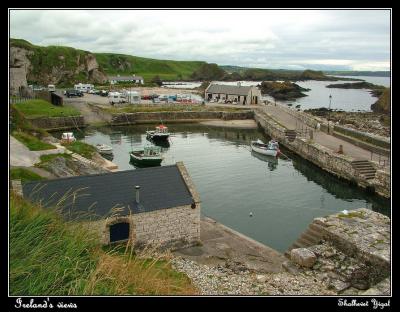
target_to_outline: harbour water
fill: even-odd
[[[390,201],[375,196],[335,178],[317,167],[284,149],[281,150],[291,159],[265,158],[251,152],[249,148],[250,141],[259,138],[265,141],[269,139],[259,130],[233,129],[204,126],[197,124],[172,124],[168,126],[173,134],[170,138],[169,147],[163,147],[164,158],[162,165],[173,164],[178,161],[183,161],[191,176],[200,195],[202,203],[202,213],[248,236],[282,252],[286,250],[306,228],[313,218],[328,215],[345,209],[349,210],[364,207],[390,215]],[[79,133],[75,133],[76,137],[92,144],[103,143],[112,146],[114,151],[113,162],[117,164],[120,170],[137,169],[129,161],[129,151],[142,148],[144,144],[152,144],[146,140],[144,133],[156,125],[141,125],[139,126],[87,129]]]

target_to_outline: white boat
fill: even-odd
[[[279,146],[278,142],[274,140],[269,141],[268,144],[263,143],[262,141],[258,139],[257,141],[251,141],[251,149],[255,152],[265,155],[277,157],[280,153]]]
[[[73,133],[71,132],[66,132],[62,134],[61,141],[64,143],[71,143],[76,141],[76,138],[75,138]]]
[[[107,145],[103,144],[96,144],[96,148],[99,153],[102,154],[112,154],[113,152],[113,148]]]

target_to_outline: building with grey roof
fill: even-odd
[[[23,197],[40,204],[44,209],[57,209],[65,219],[71,220],[87,225],[88,229],[98,234],[100,239],[103,244],[125,241],[130,241],[133,245],[140,244],[154,244],[162,246],[186,246],[198,242],[200,238],[200,200],[193,183],[183,163],[179,162],[175,165],[155,167],[93,175],[70,177],[51,180],[30,182],[22,184]]]
[[[122,82],[123,83],[131,83],[144,84],[144,80],[142,76],[138,76],[134,75],[130,76],[122,76],[118,75],[116,76],[109,76],[108,79],[111,84],[114,84]]]
[[[205,91],[205,99],[210,102],[235,103],[242,105],[260,104],[261,100],[261,91],[257,87],[253,86],[241,86],[240,82],[236,86],[232,85],[227,85],[215,84],[211,83]]]

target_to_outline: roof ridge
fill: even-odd
[[[173,167],[173,166],[177,167],[176,162],[175,164],[162,166],[154,167],[139,168],[126,170],[110,172],[100,173],[95,174],[83,175],[73,176],[61,177],[54,179],[52,179],[53,181],[56,180],[56,181],[63,180],[78,178],[85,177],[93,177],[105,175],[110,175],[121,174],[139,170],[139,171],[151,169],[154,170],[159,170],[160,168],[164,168]],[[22,183],[23,185],[28,184],[35,184],[39,181],[29,181],[31,182]],[[47,181],[43,181],[41,182],[45,182]]]

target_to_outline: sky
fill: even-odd
[[[389,10],[178,10],[10,10],[10,37],[24,39],[36,45],[63,45],[95,52],[111,52],[159,59],[190,60],[204,61],[221,65],[232,65],[248,67],[269,68],[331,70],[390,70],[391,35]]]

